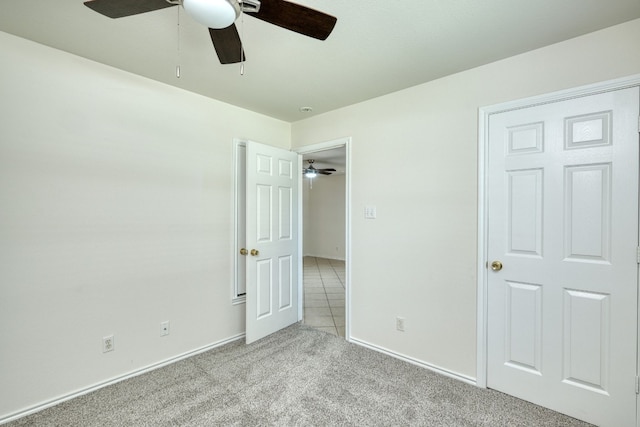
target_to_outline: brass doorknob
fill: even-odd
[[[493,271],[499,271],[503,268],[503,264],[499,261],[496,260],[491,263],[491,266],[490,266]]]
[[[245,248],[241,248],[240,253],[242,255],[246,256],[248,254],[248,250]]]
[[[257,256],[259,255],[259,251],[255,249],[252,249],[250,252],[251,255],[253,256]]]

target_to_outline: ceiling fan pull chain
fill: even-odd
[[[240,75],[243,76],[244,74],[244,58],[243,51],[242,40],[244,40],[244,10],[242,1],[239,2],[240,6],[240,17],[241,35],[240,40],[241,38],[240,47],[240,61],[241,65],[240,70]]]
[[[181,69],[180,71],[181,55],[181,39],[180,16],[180,7],[177,7],[177,57],[176,74],[176,78],[180,79]]]

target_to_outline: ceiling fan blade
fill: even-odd
[[[337,21],[337,18],[319,11],[297,4],[282,0],[260,0],[260,11],[250,14],[257,18],[270,23],[281,27],[316,39],[325,40],[331,33]]]
[[[317,173],[324,175],[331,175],[332,173],[325,170],[318,170]]]
[[[235,23],[230,26],[222,29],[213,29],[209,28],[211,39],[221,64],[225,64],[238,63],[246,59],[242,46],[242,44]]]
[[[105,16],[112,18],[119,18],[144,13],[169,7],[176,6],[175,4],[171,4],[164,0],[93,0],[84,2],[85,5],[95,11]]]
[[[324,169],[319,169],[317,170],[323,171],[336,172],[336,169],[332,168],[322,168]]]

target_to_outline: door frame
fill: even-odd
[[[522,99],[479,108],[478,119],[478,221],[477,294],[477,354],[476,385],[483,388],[487,388],[488,316],[488,283],[487,254],[488,250],[487,185],[489,167],[488,163],[489,119],[493,114],[576,98],[584,97],[600,93],[640,86],[640,73],[631,76],[578,87]],[[640,341],[636,354],[640,354]]]
[[[299,159],[302,159],[302,155],[341,147],[345,147],[345,254],[345,340],[349,342],[351,334],[351,321],[350,317],[351,309],[351,268],[350,264],[351,256],[351,136],[338,139],[299,147],[292,149],[299,154]],[[303,244],[303,195],[302,174],[299,174],[299,181],[298,211],[299,219],[298,225],[299,229],[298,235],[301,252],[299,259],[299,318],[302,319],[303,313],[303,256],[302,252]]]
[[[245,263],[241,263],[242,258],[239,257],[240,245],[239,241],[241,229],[246,228],[246,213],[241,205],[246,196],[246,184],[244,175],[246,170],[246,145],[249,140],[237,138],[233,138],[233,163],[232,171],[233,175],[232,179],[233,187],[232,216],[233,220],[232,235],[232,249],[233,257],[231,279],[232,277],[231,290],[231,296],[232,304],[246,304],[246,289],[240,289],[239,279],[240,275],[240,271],[245,269]],[[244,152],[240,153],[241,147]]]

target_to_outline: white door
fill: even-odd
[[[248,251],[246,276],[247,280],[246,311],[246,342],[250,343],[292,324],[298,321],[298,201],[298,187],[300,167],[297,153],[253,142],[247,142],[246,209],[246,242]]]
[[[490,387],[586,421],[605,426],[633,426],[636,421],[637,286],[638,208],[638,119],[639,89],[635,87],[494,114],[489,118],[488,227],[488,349],[487,383]]]

